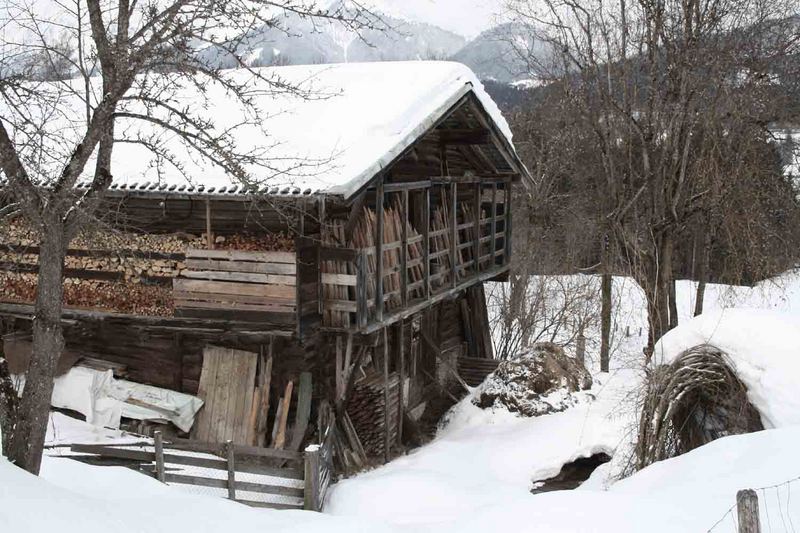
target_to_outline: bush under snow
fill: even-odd
[[[528,416],[535,416],[562,411],[577,404],[582,398],[574,393],[592,388],[592,377],[579,360],[568,357],[562,348],[552,343],[540,343],[510,360],[502,361],[497,368],[478,388],[472,401],[474,405],[482,408],[503,407],[512,412]]]

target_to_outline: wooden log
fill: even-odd
[[[759,514],[759,506],[757,493],[751,489],[747,489],[738,491],[736,500],[737,504],[738,528],[738,533],[761,533]]]
[[[293,388],[293,381],[289,381],[286,386],[283,401],[279,415],[278,429],[275,438],[275,440],[272,447],[278,449],[283,449],[286,441],[286,430],[288,419],[289,409]]]
[[[229,440],[225,443],[225,448],[227,463],[227,474],[228,498],[232,500],[236,500],[236,487],[235,472],[236,474],[235,455],[233,441]]]
[[[302,372],[299,378],[298,399],[296,411],[295,423],[293,429],[293,434],[290,446],[290,450],[299,450],[303,441],[308,427],[311,410],[312,398],[312,375],[308,372]]]
[[[163,483],[165,482],[165,474],[163,442],[162,431],[155,431],[154,434],[155,462],[156,475],[157,479]]]

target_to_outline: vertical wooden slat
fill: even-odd
[[[451,182],[451,237],[450,248],[451,270],[451,284],[453,288],[457,285],[457,275],[458,271],[457,264],[457,252],[458,240],[457,217],[457,198],[458,190],[456,182]]]
[[[496,251],[497,211],[497,183],[493,181],[492,186],[491,209],[491,258],[489,268],[493,268],[496,264],[496,259],[495,255]]]
[[[402,190],[401,230],[401,301],[403,306],[406,307],[408,296],[408,269],[407,265],[408,245],[408,235],[407,226],[408,228],[409,195],[408,190]]]
[[[225,444],[225,448],[228,470],[227,476],[228,494],[229,499],[235,500],[236,496],[235,481],[235,457],[233,441],[229,440]]]
[[[159,481],[163,483],[165,482],[165,469],[162,431],[154,431],[154,439],[156,470],[156,476]]]
[[[398,323],[397,330],[398,328],[397,342],[399,353],[399,389],[398,404],[397,441],[398,445],[402,446],[403,423],[404,407],[404,386],[406,378],[405,357],[404,321],[404,320],[402,318]]]
[[[304,473],[304,509],[311,511],[320,511],[319,498],[319,476],[320,450],[318,445],[312,445],[305,450]]]
[[[384,325],[383,332],[383,366],[384,388],[384,462],[388,463],[390,454],[389,450],[390,446],[390,420],[389,397],[389,360],[387,328]]]
[[[368,320],[367,283],[367,256],[365,252],[361,251],[356,258],[356,287],[355,291],[356,295],[356,322],[359,328],[366,327]]]
[[[481,228],[480,224],[481,216],[481,185],[479,182],[475,184],[474,197],[474,223],[473,248],[474,270],[477,274],[480,270],[480,246]]]
[[[384,301],[383,294],[383,252],[384,198],[384,191],[382,178],[379,178],[376,188],[376,223],[375,246],[375,263],[376,289],[375,293],[376,311],[376,320],[383,320]]]
[[[424,246],[423,251],[424,273],[424,296],[426,299],[430,297],[431,290],[430,283],[430,207],[430,194],[431,190],[429,186],[424,192],[424,209],[423,240]]]
[[[504,183],[504,193],[505,197],[504,210],[505,223],[504,242],[505,248],[503,265],[510,264],[511,256],[511,231],[512,227],[511,210],[511,184],[509,180]]]
[[[206,216],[205,214],[206,223],[207,248],[210,250],[214,249],[214,241],[212,233],[211,207],[210,199],[206,199],[205,205],[206,211]]]

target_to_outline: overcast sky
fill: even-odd
[[[371,4],[377,9],[391,15],[395,15],[407,19],[422,22],[426,22],[460,34],[466,37],[473,37],[497,23],[498,16],[502,11],[504,0],[364,0],[365,5]]]

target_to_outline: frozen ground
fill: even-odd
[[[755,401],[776,429],[719,440],[683,456],[654,465],[622,481],[609,480],[614,464],[602,467],[578,490],[531,495],[533,482],[554,475],[565,462],[600,451],[620,455],[635,418],[633,395],[641,374],[641,342],[637,326],[644,323],[640,294],[634,284],[617,280],[615,288],[619,304],[615,320],[619,337],[611,374],[595,374],[595,385],[578,405],[563,412],[531,419],[520,419],[504,411],[482,411],[465,400],[455,408],[434,442],[388,465],[337,484],[331,492],[326,514],[252,509],[217,498],[190,495],[125,469],[87,466],[62,458],[46,457],[41,478],[35,478],[0,460],[0,522],[10,531],[90,532],[95,531],[243,531],[268,530],[272,532],[491,531],[598,532],[735,531],[733,515],[729,513],[738,489],[768,487],[759,491],[763,523],[768,531],[792,531],[800,522],[800,493],[800,483],[781,484],[800,475],[800,460],[795,452],[800,435],[794,398],[782,393],[796,390],[794,354],[797,343],[792,325],[800,312],[800,283],[795,273],[755,288],[710,287],[707,297],[709,316],[690,321],[693,284],[679,283],[678,292],[683,326],[661,345],[666,355],[698,340],[724,343],[738,361],[748,362]],[[91,441],[121,438],[119,434],[95,430],[87,434],[80,423],[55,420],[50,436],[51,442],[80,438]],[[760,404],[757,399],[776,391],[780,393]],[[633,333],[630,337],[622,335],[628,325]],[[733,305],[741,310],[720,312]]]

